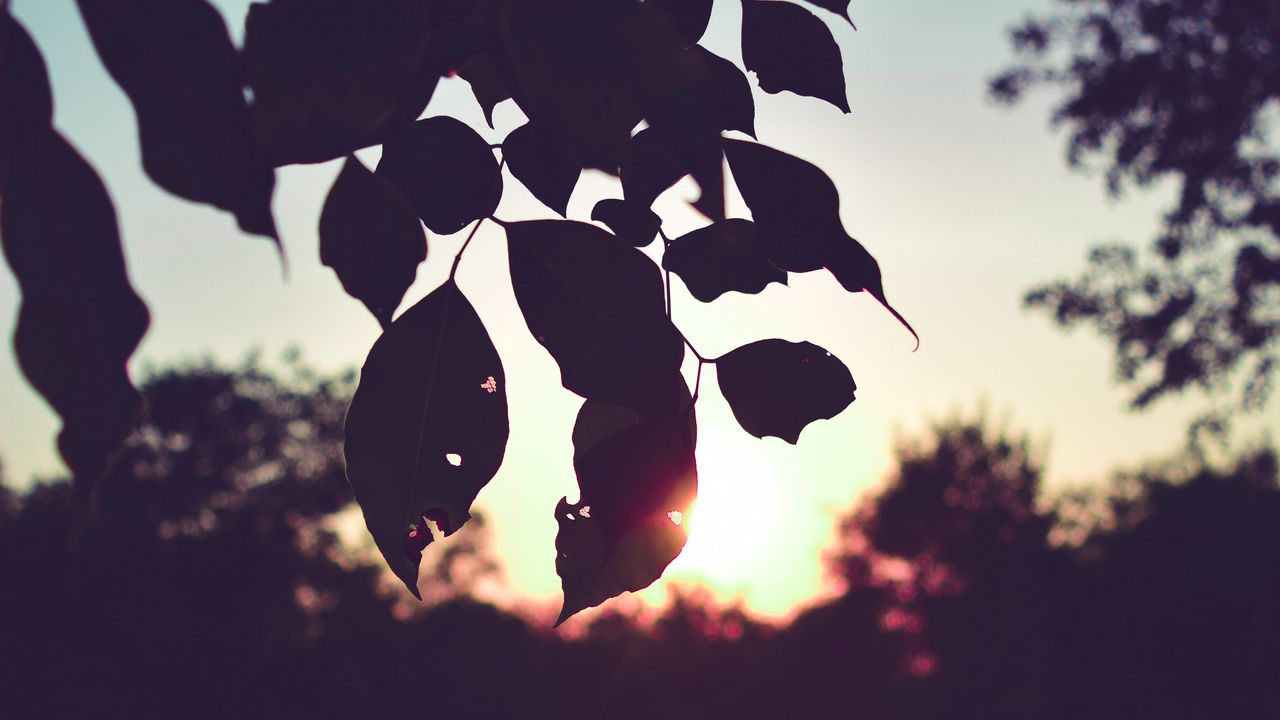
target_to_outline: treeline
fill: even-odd
[[[437,604],[408,614],[378,568],[345,550],[332,529],[332,516],[352,502],[341,468],[340,427],[352,379],[318,377],[294,366],[284,377],[251,365],[232,371],[203,364],[154,373],[144,385],[150,415],[92,498],[76,498],[66,482],[43,483],[22,494],[0,487],[0,718],[404,718],[408,717],[793,718],[1280,718],[1280,484],[1273,452],[1252,452],[1227,469],[1171,464],[1049,501],[1040,489],[1040,464],[1026,443],[966,422],[951,422],[899,450],[899,466],[883,493],[849,512],[829,566],[847,590],[779,629],[757,624],[741,613],[685,596],[650,625],[606,612],[575,640],[468,597],[468,590],[493,570],[481,526],[461,533],[427,573]]]

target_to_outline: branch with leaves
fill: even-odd
[[[372,535],[390,568],[416,596],[421,553],[438,532],[447,537],[467,522],[473,500],[502,464],[509,432],[506,376],[487,330],[455,279],[458,264],[482,223],[504,230],[515,298],[531,333],[559,365],[563,386],[585,399],[572,434],[581,499],[558,502],[557,568],[566,596],[560,619],[655,581],[685,545],[685,517],[697,494],[695,405],[704,364],[715,363],[720,389],[746,431],[795,443],[805,425],[839,414],[854,399],[854,379],[841,361],[817,345],[765,338],[713,359],[702,356],[671,320],[670,273],[678,275],[698,301],[710,302],[727,292],[757,293],[793,272],[830,271],[846,290],[871,294],[910,329],[887,302],[877,261],[840,223],[838,190],[823,171],[804,160],[725,132],[755,137],[754,100],[744,71],[697,44],[710,18],[713,0],[275,0],[250,6],[242,49],[233,47],[220,15],[204,0],[78,0],[103,63],[135,105],[145,169],[153,181],[176,195],[232,212],[244,230],[279,242],[270,208],[275,166],[346,158],[319,217],[320,259],[384,327],[364,365],[344,426],[347,473]],[[123,369],[147,325],[146,312],[127,281],[112,204],[94,173],[51,127],[50,94],[41,58],[8,12],[0,13],[0,89],[9,101],[0,122],[0,214],[5,252],[23,290],[23,304],[15,345],[27,377],[63,417],[62,451],[82,487],[91,487],[141,408]],[[840,51],[825,21],[792,1],[742,0],[742,58],[766,92],[792,91],[848,110]],[[466,79],[490,122],[495,104],[511,98],[529,119],[495,147],[455,117],[421,117],[441,76]],[[399,315],[396,311],[426,254],[428,234],[449,235],[471,227],[446,282]],[[701,188],[693,206],[709,224],[672,240],[651,208],[658,196],[687,175]],[[568,201],[584,168],[618,176],[625,197],[599,200],[590,217],[608,228],[566,218]],[[515,221],[493,217],[504,191],[504,169],[562,219]],[[725,216],[725,161],[753,218]],[[692,394],[681,371],[687,346],[699,361]],[[381,144],[382,158],[371,171],[353,153]],[[848,0],[812,3],[847,19]],[[663,238],[661,267],[639,250]]]

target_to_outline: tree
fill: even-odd
[[[1239,407],[1253,411],[1265,405],[1276,366],[1280,319],[1280,153],[1275,134],[1275,102],[1280,96],[1280,65],[1274,45],[1280,34],[1280,6],[1271,0],[1059,0],[1053,13],[1027,20],[1010,34],[1020,61],[991,82],[991,95],[1005,103],[1017,102],[1029,89],[1048,85],[1062,92],[1052,121],[1069,129],[1068,159],[1074,167],[1097,160],[1104,169],[1108,191],[1117,196],[1128,186],[1146,186],[1166,179],[1177,184],[1178,194],[1149,255],[1140,259],[1132,249],[1117,245],[1094,248],[1082,276],[1041,286],[1026,294],[1027,305],[1048,311],[1065,328],[1086,322],[1115,344],[1117,375],[1136,389],[1131,403],[1136,409],[1194,386],[1213,392],[1240,384]]]
[[[843,362],[816,345],[765,338],[713,359],[699,354],[672,321],[670,275],[674,271],[702,302],[731,291],[754,293],[792,273],[827,269],[849,292],[868,292],[910,329],[886,299],[879,265],[840,223],[838,190],[822,170],[803,160],[726,132],[754,137],[754,99],[743,71],[697,44],[709,21],[713,0],[321,0],[272,0],[250,7],[242,49],[233,46],[223,20],[206,0],[77,0],[102,63],[132,102],[138,121],[143,167],[154,182],[175,195],[232,212],[243,231],[279,242],[270,208],[276,166],[346,159],[320,216],[320,258],[385,327],[367,358],[343,428],[346,474],[385,562],[416,596],[422,550],[440,533],[449,537],[469,520],[471,503],[502,463],[509,431],[502,361],[454,276],[472,236],[485,221],[505,229],[515,296],[530,331],[560,365],[563,386],[585,398],[573,435],[581,500],[558,503],[557,569],[566,595],[561,619],[655,580],[684,546],[682,519],[696,497],[696,403],[703,364],[717,364],[720,388],[746,431],[796,441],[805,425],[840,413],[854,399],[854,380]],[[64,420],[58,445],[76,479],[82,507],[143,410],[124,368],[149,323],[147,310],[129,284],[111,199],[94,171],[51,125],[51,96],[41,57],[6,7],[0,15],[0,89],[8,103],[0,124],[0,236],[23,295],[15,346],[24,374]],[[764,91],[808,95],[848,112],[841,55],[826,23],[799,3],[743,0],[742,54]],[[507,172],[561,217],[582,170],[595,168],[620,177],[624,197],[600,199],[590,217],[609,227],[566,219],[517,221],[494,217]],[[513,99],[529,119],[495,148],[454,117],[422,115],[441,76],[454,74],[466,79],[487,115],[500,100]],[[427,233],[450,234],[470,229],[446,282],[413,307],[395,314],[427,250]],[[660,193],[687,175],[701,188],[694,206],[708,226],[671,240],[651,206]],[[753,218],[725,217],[726,161]],[[383,157],[371,172],[353,152],[381,144]],[[692,392],[681,373],[687,346],[699,365]],[[848,20],[848,1],[812,2]],[[661,268],[639,250],[662,238]]]

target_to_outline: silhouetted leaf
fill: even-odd
[[[0,98],[4,98],[4,110],[0,114],[0,180],[4,177],[5,168],[12,162],[11,153],[20,149],[27,139],[46,132],[51,127],[53,107],[47,72],[38,50],[25,30],[8,12],[0,12]]]
[[[334,269],[348,294],[362,301],[384,328],[388,326],[407,289],[414,281],[418,265],[425,259],[427,250],[425,232],[412,207],[395,189],[366,169],[356,157],[349,156],[326,198],[319,224],[320,256],[322,264]]]
[[[673,25],[648,3],[589,0],[530,1],[502,4],[500,25],[512,75],[511,90],[522,110],[551,136],[569,164],[616,173],[632,130],[649,111],[648,103],[682,80],[679,58],[686,44]]]
[[[429,229],[441,235],[457,232],[470,222],[490,216],[497,207],[502,191],[502,179],[500,169],[487,142],[468,126],[452,117],[440,116],[420,120],[385,143],[376,173],[393,184],[406,196]]]
[[[853,401],[856,386],[846,366],[831,353],[809,342],[794,343],[779,339],[768,339],[741,346],[715,361],[720,389],[742,427],[756,437],[775,436],[795,445],[802,430],[812,421],[833,418]]]
[[[640,252],[597,226],[571,221],[536,221],[507,224],[511,277],[516,297],[531,332],[559,364],[563,386],[589,399],[626,404],[647,402],[654,383],[679,368],[683,359],[683,340],[664,313],[663,286],[658,268]]]
[[[481,107],[488,125],[493,128],[492,114],[496,105],[511,97],[501,73],[497,62],[491,55],[477,55],[460,64],[456,71],[457,75],[468,82],[477,101]]]
[[[714,95],[714,101],[720,128],[724,130],[738,130],[755,138],[755,105],[750,86],[745,75],[735,64],[708,51],[699,45],[692,48],[699,55],[711,73]]]
[[[713,0],[649,0],[651,4],[661,11],[670,21],[674,23],[678,33],[683,37],[687,46],[698,42],[705,32],[709,21],[713,6]]]
[[[273,0],[251,5],[246,21],[243,53],[247,76],[253,92],[251,119],[254,134],[276,164],[323,162],[377,143],[417,118],[432,94],[439,74],[423,66],[428,45],[424,4],[415,0],[386,0],[371,3],[358,0]]]
[[[0,242],[23,295],[14,336],[15,353],[25,376],[64,421],[58,440],[59,451],[82,489],[87,489],[104,474],[111,455],[133,428],[142,412],[142,400],[126,374],[126,364],[149,324],[148,310],[129,284],[113,204],[97,174],[62,137],[51,129],[26,125],[23,137],[0,140],[12,149],[0,186]],[[0,74],[32,69],[26,62],[13,68],[0,66]],[[4,80],[0,88],[35,84]]]
[[[562,216],[566,216],[568,203],[581,173],[581,168],[564,159],[556,149],[553,139],[533,120],[507,134],[503,144],[503,156],[510,171],[537,199]]]
[[[807,0],[805,1],[839,15],[846,19],[856,30],[856,26],[853,22],[849,14],[849,6],[852,0]]]
[[[204,0],[76,0],[102,62],[131,100],[137,117],[143,168],[155,183],[183,199],[210,204],[234,214],[242,230],[279,240],[270,207],[275,173],[251,136],[241,62],[220,13]]]
[[[761,89],[769,93],[787,91],[828,101],[847,114],[850,110],[846,95],[843,67],[839,49],[826,25],[808,10],[788,2],[773,0],[743,0],[742,43],[743,60],[748,70],[756,72]]]
[[[647,106],[648,131],[669,152],[679,159],[680,169],[693,177],[702,192],[692,203],[693,207],[713,221],[725,219],[723,153],[720,145],[721,113],[718,107],[715,80],[711,69],[700,52],[693,49],[686,49],[667,58],[670,72],[680,80],[662,82],[652,101]]]
[[[677,182],[689,172],[687,164],[663,139],[653,128],[645,128],[629,140],[626,150],[626,158],[620,168],[620,177],[625,197],[628,201],[651,206],[658,196]]]
[[[751,221],[733,218],[695,230],[673,240],[664,253],[663,267],[677,274],[684,282],[693,296],[703,302],[710,302],[726,292],[735,291],[751,294],[761,292],[771,281],[787,285],[787,274],[770,263]]]
[[[583,609],[596,606],[627,591],[637,591],[651,584],[680,553],[688,536],[684,522],[698,491],[695,459],[696,419],[687,387],[681,382],[674,392],[682,394],[678,407],[644,417],[622,406],[587,400],[580,409],[574,430],[574,464],[580,490],[579,502],[572,504],[562,497],[555,510],[558,525],[556,569],[562,580],[564,603],[556,625]]]
[[[655,239],[661,225],[661,218],[648,207],[618,199],[610,198],[601,200],[593,207],[591,219],[604,223],[621,239],[634,247],[645,247]]]
[[[865,248],[845,232],[839,216],[839,197],[836,187],[823,171],[810,163],[762,144],[725,139],[725,153],[739,190],[751,211],[768,258],[776,267],[793,272],[807,272],[827,267],[845,289],[851,292],[866,291],[878,300],[919,341],[918,336],[908,323],[886,300],[878,264]]]
[[[446,537],[467,522],[472,501],[501,465],[508,435],[506,382],[501,361],[478,315],[451,279],[397,318],[371,349],[347,415],[344,429],[347,474],[368,528],[388,565],[416,597],[420,552],[432,539],[426,519],[435,522]]]

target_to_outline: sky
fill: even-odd
[[[1185,444],[1185,427],[1203,403],[1195,396],[1167,400],[1140,414],[1126,410],[1130,391],[1114,382],[1109,345],[1085,330],[1066,334],[1020,304],[1028,287],[1080,271],[1089,245],[1117,239],[1145,246],[1155,232],[1170,186],[1109,199],[1097,174],[1069,170],[1063,162],[1063,136],[1047,126],[1052,96],[1036,96],[1010,111],[985,99],[985,82],[1010,59],[1004,35],[1012,22],[1049,6],[1047,0],[858,0],[851,9],[858,30],[821,9],[844,55],[850,115],[812,98],[755,91],[759,139],[822,166],[839,188],[843,223],[879,260],[888,297],[922,336],[918,352],[911,337],[866,294],[846,294],[826,272],[798,275],[755,296],[732,294],[703,306],[674,279],[673,319],[705,356],[717,356],[747,342],[772,337],[815,342],[845,361],[858,384],[857,399],[841,416],[809,425],[795,447],[775,438],[755,439],[738,427],[707,368],[698,405],[700,491],[685,551],[642,599],[660,603],[671,585],[699,583],[763,616],[782,615],[826,590],[821,556],[835,538],[836,521],[858,498],[879,488],[892,470],[894,444],[947,417],[985,412],[995,425],[1026,434],[1043,446],[1050,489],[1102,481],[1110,471],[1167,455]],[[319,371],[359,367],[378,332],[377,323],[319,262],[316,229],[320,208],[341,161],[278,170],[274,209],[291,269],[286,280],[271,242],[239,233],[230,215],[172,197],[151,183],[141,169],[132,108],[97,60],[72,0],[12,0],[12,7],[45,56],[55,94],[55,123],[99,171],[115,200],[133,284],[149,305],[153,323],[130,367],[136,379],[149,367],[205,356],[234,363],[256,348],[269,360],[293,346]],[[530,337],[511,293],[501,229],[487,223],[462,261],[457,280],[490,330],[508,376],[511,434],[504,465],[476,501],[487,517],[511,596],[534,605],[556,603],[560,587],[554,568],[555,504],[562,496],[576,499],[570,432],[580,399],[560,387],[556,364]],[[0,457],[12,483],[64,473],[53,444],[59,421],[23,380],[9,344],[0,356]],[[438,89],[425,114],[458,116],[495,144],[525,120],[513,103],[498,105],[490,131],[463,80],[448,79]],[[407,308],[442,281],[463,236],[432,237],[428,257],[401,307]],[[704,46],[740,64],[738,3],[718,0]],[[686,204],[698,191],[686,180],[664,195],[655,206],[671,238],[705,224]],[[597,199],[622,196],[615,180],[585,173],[570,203],[570,217],[586,219]],[[508,174],[498,217],[509,220],[553,217]],[[20,299],[8,269],[0,272],[0,334],[11,337]],[[248,0],[216,0],[238,41]],[[1280,413],[1244,422],[1246,437],[1280,431]],[[748,216],[740,197],[730,192],[730,215]],[[379,154],[375,147],[359,154],[372,167]]]

